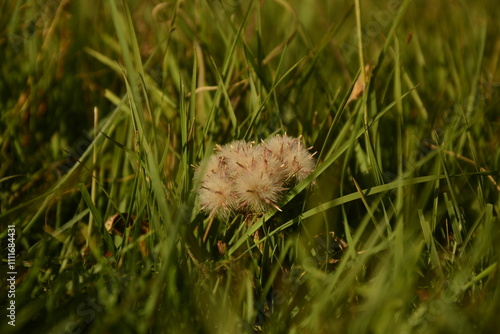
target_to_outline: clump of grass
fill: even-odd
[[[424,333],[495,332],[500,304],[499,260],[500,168],[498,64],[500,22],[493,14],[498,6],[490,0],[442,2],[429,1],[345,2],[318,1],[106,1],[96,6],[91,1],[4,1],[0,18],[0,161],[0,236],[4,245],[7,224],[16,226],[16,327],[0,322],[0,332],[87,333],[188,333]],[[110,216],[121,223],[111,235],[104,224]],[[1,280],[7,279],[7,253],[2,251]],[[0,305],[10,304],[6,289],[1,289]],[[94,106],[99,110],[99,121],[92,124]],[[205,189],[198,187],[208,173]]]

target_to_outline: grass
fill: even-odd
[[[496,332],[500,308],[498,227],[500,210],[499,22],[494,1],[465,2],[389,1],[376,5],[359,1],[335,3],[324,1],[196,1],[192,2],[106,1],[101,3],[29,0],[2,2],[0,24],[1,75],[0,180],[2,258],[1,281],[6,282],[8,275],[8,225],[15,225],[15,296],[9,296],[7,284],[0,295],[2,310],[15,301],[15,328],[4,314],[0,332],[65,333],[439,333]],[[236,140],[258,141],[282,133],[302,137],[318,159],[314,172],[285,194],[277,210],[246,216],[240,214],[225,221],[211,219],[201,212],[193,185],[194,166],[212,154],[214,147]]]

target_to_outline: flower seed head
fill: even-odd
[[[281,197],[284,189],[281,184],[276,182],[272,175],[264,173],[258,169],[255,169],[241,175],[235,182],[235,192],[239,200],[239,206],[242,210],[254,213],[258,213],[267,211],[272,207],[278,208],[277,204]]]
[[[286,134],[282,136],[278,135],[265,141],[260,145],[256,145],[252,142],[234,141],[226,145],[221,146],[217,145],[214,154],[199,166],[195,172],[195,182],[199,196],[201,209],[211,215],[215,215],[222,219],[227,219],[235,213],[262,213],[272,208],[279,209],[278,205],[287,187],[303,180],[314,169],[315,161],[307,149],[303,147],[300,138],[289,137]]]
[[[299,182],[309,175],[313,170],[315,165],[315,161],[307,149],[303,147],[300,138],[295,138],[285,135],[282,136],[278,135],[264,142],[266,149],[279,158],[287,171],[287,179]]]
[[[237,203],[233,192],[232,191],[232,179],[227,176],[226,171],[224,169],[216,171],[210,171],[205,177],[201,183],[198,193],[202,210],[209,214],[218,216],[221,219],[229,218],[235,209]]]

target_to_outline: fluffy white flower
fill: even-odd
[[[198,191],[201,208],[206,212],[212,215],[215,215],[222,219],[228,218],[233,212],[237,203],[233,192],[232,191],[233,185],[233,180],[224,161],[224,157],[217,154],[210,157],[206,162],[195,171],[195,179],[198,183]]]
[[[260,145],[256,145],[252,142],[234,141],[224,146],[217,146],[214,154],[196,169],[195,178],[200,201],[201,209],[210,215],[214,215],[222,219],[227,219],[235,213],[261,213],[273,208],[280,210],[278,205],[287,187],[302,180],[314,170],[315,161],[308,150],[303,147],[300,138],[295,138],[285,135],[281,136],[277,135],[265,141]]]
[[[222,158],[230,173],[237,173],[244,169],[250,168],[257,154],[256,149],[252,142],[248,143],[244,141],[235,141],[223,146],[217,146],[216,149],[217,153],[216,154]]]
[[[254,156],[250,165],[241,171],[235,179],[234,188],[240,203],[239,207],[253,213],[266,212],[271,206],[279,210],[277,204],[286,188],[283,187],[286,176],[286,170],[281,161],[267,151],[261,145],[254,149]]]
[[[269,139],[263,143],[268,150],[279,159],[285,167],[287,172],[287,180],[291,179],[298,182],[302,181],[306,177],[313,171],[315,165],[315,161],[307,149],[304,148],[299,138],[288,137],[286,134],[282,136],[278,135]]]
[[[267,174],[258,169],[254,169],[240,175],[235,182],[235,192],[239,201],[239,208],[245,211],[256,213],[264,212],[272,207],[279,209],[277,203],[281,198],[283,191],[285,190],[280,183],[275,182],[273,175]]]

